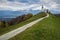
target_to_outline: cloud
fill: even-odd
[[[6,0],[5,1],[1,0],[3,1],[0,1],[0,10],[14,10],[12,11],[19,10],[25,10],[34,6],[36,5],[29,5],[25,3],[18,2],[14,1],[15,2],[10,2]],[[1,3],[2,2],[4,3]]]
[[[26,10],[34,8],[38,6],[38,4],[31,4],[19,2],[16,1],[12,2],[5,0],[5,2],[1,3],[0,4],[0,10],[10,10],[14,11],[19,10]]]
[[[52,9],[57,10],[59,11],[60,9],[60,0],[0,0],[0,10],[9,10],[13,11],[22,10],[30,10],[28,9],[37,10],[41,10],[41,6],[43,3],[44,7],[45,8],[46,8],[50,10],[54,10]]]

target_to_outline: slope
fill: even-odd
[[[33,21],[44,16],[46,16],[46,14],[42,13],[37,13],[39,14],[35,15],[31,18],[18,24],[16,24],[12,26],[1,28],[0,29],[0,35],[4,34],[15,29],[20,27]],[[42,15],[43,14],[45,15]]]
[[[38,24],[32,25],[34,26],[30,28],[18,35],[8,40],[60,40],[60,18],[58,18],[52,15],[49,15],[51,16],[46,19],[42,20],[43,21],[36,23]]]

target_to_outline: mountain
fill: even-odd
[[[5,21],[13,19],[11,18],[16,18],[18,16],[22,15],[24,13],[20,11],[12,11],[4,10],[0,10],[0,21]]]
[[[50,10],[52,13],[53,14],[60,14],[60,11]]]
[[[31,13],[35,14],[40,11],[38,10],[25,10],[21,11],[17,10],[19,11],[14,11],[4,10],[0,10],[0,18],[5,18],[3,17],[7,18],[5,17],[11,18],[15,18],[13,17],[19,16],[24,14]]]
[[[12,11],[4,10],[0,10],[0,18],[16,18],[14,17],[18,16],[22,14],[22,12],[18,11]]]

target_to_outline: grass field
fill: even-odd
[[[41,21],[34,25],[30,28],[29,28],[20,34],[19,34],[16,36],[8,40],[60,40],[60,18],[58,18],[54,16],[50,15],[51,16]]]
[[[42,14],[43,13],[38,13],[38,14],[27,20],[15,25],[7,27],[1,28],[0,29],[0,35],[4,34],[15,29],[20,27],[33,21],[39,18],[41,18]]]

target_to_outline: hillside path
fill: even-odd
[[[13,37],[22,32],[26,30],[28,28],[33,26],[31,25],[33,25],[46,18],[50,16],[49,15],[48,13],[47,16],[44,17],[36,20],[23,26],[14,30],[11,31],[7,33],[0,36],[0,40],[7,40]]]

